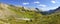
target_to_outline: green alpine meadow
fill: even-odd
[[[44,12],[43,11],[38,9],[39,8],[32,9],[26,8],[28,7],[19,6],[15,6],[10,4],[0,3],[0,24],[60,24],[60,7],[58,7],[58,8],[54,10],[55,11],[50,13]]]

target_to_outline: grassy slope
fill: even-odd
[[[16,9],[12,7],[8,7],[11,11],[14,11],[19,17],[30,18],[33,19],[33,22],[27,22],[27,24],[30,23],[30,24],[33,23],[34,24],[35,23],[36,19],[40,20],[38,18],[40,18],[40,16],[42,16],[41,14],[34,11],[26,10],[24,9],[24,11],[23,12],[21,12],[23,9],[22,8]],[[26,24],[26,21],[25,22],[23,21],[22,24]],[[35,18],[37,18],[35,19]],[[35,20],[35,21],[34,20]],[[18,21],[19,22],[19,21]],[[18,23],[17,23],[18,24]]]
[[[60,11],[59,13],[55,13],[50,15],[43,15],[34,11],[28,10],[25,9],[21,7],[17,7],[17,10],[16,7],[10,7],[12,6],[8,7],[9,11],[10,9],[12,13],[13,12],[17,15],[13,16],[15,15],[11,15],[5,19],[0,19],[0,24],[6,24],[4,23],[9,24],[60,24]],[[28,18],[32,18],[32,21],[24,20],[20,20],[15,18],[20,17]],[[7,15],[6,14],[6,16],[7,16]]]

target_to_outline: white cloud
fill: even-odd
[[[23,5],[28,5],[30,3],[23,3]]]
[[[47,5],[41,4],[37,6],[46,7],[47,7]]]
[[[55,1],[51,1],[53,3],[57,3]]]
[[[39,4],[41,2],[37,1],[33,3]]]

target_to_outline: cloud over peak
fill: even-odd
[[[35,1],[34,3],[39,4],[40,2],[39,1]]]
[[[41,4],[37,6],[46,7],[47,7],[47,5]]]
[[[52,1],[50,2],[55,3],[57,2],[52,0]]]
[[[24,2],[23,5],[28,5],[29,3],[28,2]]]

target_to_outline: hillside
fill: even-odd
[[[18,20],[24,20],[22,22],[26,20],[34,19],[34,18],[36,14],[39,14],[38,16],[40,16],[41,14],[39,14],[39,13],[35,12],[35,10],[30,10],[30,9],[28,10],[28,9],[24,9],[24,7],[16,7],[17,6],[9,5],[9,4],[0,3],[0,19],[4,21],[1,22],[5,21],[9,23],[11,21],[13,22],[12,24],[14,23],[14,21],[16,21],[17,20],[17,21],[20,22],[20,21],[18,21]],[[17,19],[15,20],[15,19]],[[11,20],[9,21],[9,20]],[[2,23],[3,24],[3,23]],[[19,24],[20,24],[20,23]]]
[[[30,9],[25,7],[18,7],[13,5],[2,3],[0,3],[0,24],[60,24],[60,12],[58,13],[56,12],[49,15],[43,15],[39,12],[41,12],[38,8],[34,9]]]

